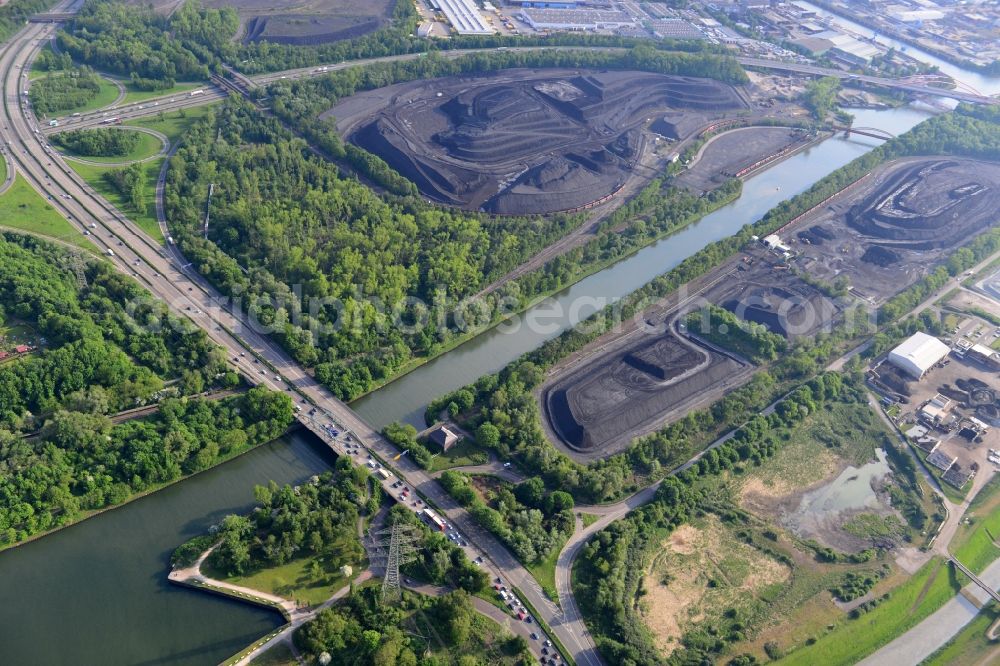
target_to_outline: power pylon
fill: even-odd
[[[415,545],[421,538],[416,527],[398,522],[394,522],[391,526],[372,533],[373,544],[370,556],[373,565],[384,565],[384,576],[381,591],[381,603],[385,605],[398,601],[401,597],[399,568],[411,561],[418,555],[418,549]]]
[[[80,253],[71,251],[67,255],[67,261],[68,267],[75,275],[78,289],[82,289],[87,288],[88,284],[85,272],[85,267],[84,260]]]

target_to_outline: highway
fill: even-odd
[[[55,25],[31,23],[14,36],[0,52],[0,76],[3,82],[3,136],[12,163],[27,182],[49,200],[50,204],[90,238],[118,269],[133,276],[174,312],[204,329],[212,340],[225,348],[232,363],[250,383],[276,390],[296,391],[300,420],[340,455],[345,454],[347,440],[332,438],[323,428],[327,423],[349,432],[380,460],[389,461],[399,454],[379,433],[317,382],[254,327],[245,313],[227,308],[227,301],[188,267],[186,261],[172,244],[166,249],[135,226],[76,175],[45,142],[21,92],[22,74],[29,71],[32,59]],[[546,597],[535,579],[497,539],[483,529],[426,472],[404,457],[394,467],[400,478],[443,513],[471,546],[465,550],[473,560],[481,554],[491,579],[499,576],[511,586],[516,587],[581,666],[595,666],[601,662],[592,640],[564,623],[562,611]],[[382,483],[391,497],[396,497],[389,480]],[[309,417],[309,402],[317,408],[316,417]],[[404,502],[413,511],[420,509]]]
[[[224,99],[228,93],[213,84],[206,83],[201,93],[192,96],[190,91],[146,100],[140,103],[134,103],[82,114],[78,116],[57,117],[58,127],[45,127],[41,130],[47,134],[66,130],[98,126],[112,118],[120,118],[123,122],[153,115],[163,112],[208,104]],[[744,66],[817,76],[832,76],[845,81],[900,90],[920,95],[948,98],[964,102],[983,104],[998,104],[1000,100],[990,97],[961,91],[904,82],[884,77],[851,74],[847,72],[811,65],[758,58],[736,57],[737,61]],[[424,56],[423,52],[366,59],[346,61],[311,67],[299,68],[248,77],[232,72],[244,85],[265,86],[283,80],[295,80],[320,76],[339,70],[373,64],[414,60]],[[593,50],[624,51],[616,47],[560,47],[514,47],[505,50],[512,52],[527,52],[541,50]],[[494,49],[457,49],[438,52],[439,57],[452,59],[476,53],[496,51]]]
[[[65,119],[58,128],[39,128],[22,94],[22,82],[40,45],[58,25],[33,22],[19,32],[0,51],[0,76],[3,82],[3,138],[11,165],[78,229],[89,234],[94,243],[119,270],[132,275],[173,311],[205,330],[211,339],[226,349],[232,363],[250,383],[276,390],[295,391],[300,421],[342,456],[351,447],[346,435],[333,436],[324,429],[329,425],[348,432],[366,447],[365,453],[349,454],[362,463],[370,452],[387,464],[399,453],[376,430],[315,381],[306,371],[256,329],[244,313],[229,308],[225,299],[191,269],[173,244],[165,248],[130,222],[76,175],[44,141],[46,132],[101,124],[113,116],[124,121],[219,100],[227,94],[207,84],[204,93],[193,96],[187,93]],[[533,577],[497,539],[483,529],[424,471],[405,457],[391,465],[399,476],[428,502],[439,508],[470,545],[466,551],[474,559],[481,554],[491,578],[498,576],[521,592],[580,666],[595,666],[602,662],[577,610],[568,586],[570,563],[591,530],[581,533],[565,562],[561,556],[556,578],[564,610],[548,600]],[[274,73],[252,79],[258,86],[279,80],[323,75],[329,71],[367,64],[420,58],[423,54],[410,54]],[[742,64],[817,75],[848,75],[805,65],[740,59]],[[863,82],[960,99],[968,94],[858,76]],[[80,0],[60,5],[59,11],[73,12]],[[455,58],[476,50],[442,52],[443,57]],[[613,511],[597,522],[605,524],[619,516]],[[382,484],[393,497],[389,479]],[[315,406],[317,414],[310,417],[311,405]],[[419,508],[403,501],[412,511]],[[978,102],[994,102],[977,96]],[[648,498],[641,493],[635,501]]]

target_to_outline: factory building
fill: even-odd
[[[949,354],[949,347],[936,338],[922,332],[917,332],[890,352],[888,356],[888,362],[915,378],[919,379],[937,363]]]
[[[473,0],[435,0],[454,29],[459,34],[492,34],[496,31],[487,25],[475,4]]]
[[[560,30],[586,30],[611,29],[636,26],[635,21],[630,15],[622,11],[612,10],[582,9],[565,10],[557,9],[533,9],[527,8],[520,11],[520,18],[534,29],[539,30],[545,29]]]

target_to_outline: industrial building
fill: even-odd
[[[587,30],[610,29],[636,26],[635,20],[626,12],[614,10],[580,9],[565,10],[559,9],[543,9],[523,8],[519,14],[520,18],[534,29],[539,30],[547,29],[558,30]]]
[[[978,362],[992,369],[1000,368],[1000,353],[990,347],[976,343],[966,352],[966,357]]]
[[[487,25],[473,0],[435,0],[456,32],[460,34],[492,34],[496,31]]]
[[[652,20],[648,22],[649,26],[657,37],[664,39],[704,39],[705,35],[696,27],[688,21],[677,18],[665,18]]]
[[[861,66],[869,63],[873,57],[879,55],[880,51],[875,45],[862,41],[836,30],[824,30],[824,31],[793,40],[794,43],[808,50],[813,56],[827,55],[831,58],[852,65]]]
[[[917,332],[890,352],[888,356],[888,362],[915,378],[919,379],[937,363],[948,355],[950,348],[936,338],[922,332]]]

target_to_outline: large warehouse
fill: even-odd
[[[888,357],[888,361],[908,374],[918,379],[949,353],[949,347],[936,338],[922,332],[917,332],[890,352]]]

